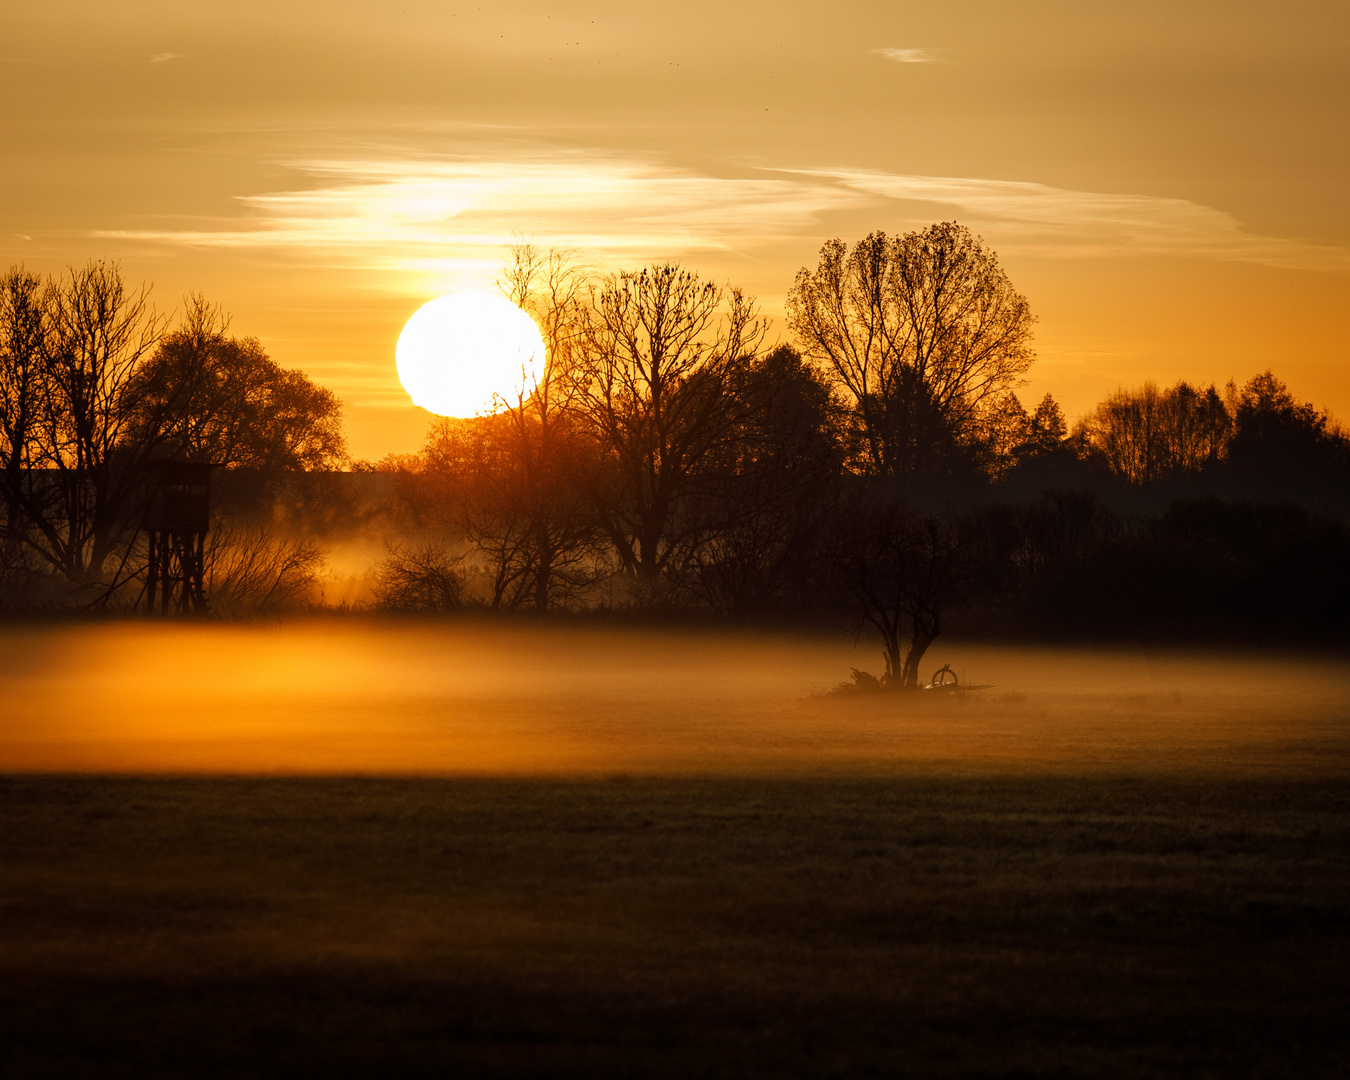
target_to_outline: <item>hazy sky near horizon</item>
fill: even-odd
[[[302,367],[344,398],[353,452],[371,458],[417,446],[429,416],[410,404],[394,376],[394,343],[402,323],[425,300],[462,287],[489,288],[512,235],[574,247],[602,271],[675,257],[710,277],[744,285],[777,317],[794,274],[826,241],[956,219],[984,236],[1038,316],[1038,355],[1024,401],[1052,390],[1073,415],[1122,382],[1243,379],[1270,366],[1304,396],[1350,418],[1350,11],[1344,0],[1280,3],[905,2],[632,4],[527,0],[489,4],[170,0],[9,0],[1,12],[0,259],[50,273],[95,256],[119,259],[128,278],[152,281],[163,308],[198,290],[233,313],[235,333],[259,337],[279,363]]]

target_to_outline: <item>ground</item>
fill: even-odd
[[[769,701],[757,727],[746,703],[705,656],[705,678],[673,679],[626,720],[574,699],[571,714],[502,710],[485,699],[438,735],[404,714],[388,739],[418,736],[427,776],[406,768],[347,775],[297,767],[331,686],[288,719],[273,744],[211,700],[185,713],[175,736],[154,692],[140,693],[143,727],[127,724],[150,668],[127,671],[125,654],[85,668],[69,700],[105,693],[106,726],[65,711],[46,666],[29,660],[0,671],[14,719],[0,720],[0,926],[0,1074],[7,1076],[1175,1076],[1344,1076],[1350,1068],[1350,799],[1343,664],[1277,662],[1277,686],[1256,660],[958,654],[1002,686],[966,701],[877,702],[792,695]],[[288,662],[272,636],[266,666],[243,665],[234,691],[271,699]],[[274,761],[274,774],[220,775],[200,768],[207,748]],[[802,668],[808,645],[770,642],[746,653],[761,670]],[[451,707],[421,683],[382,706],[391,713]],[[506,752],[491,731],[465,732],[498,714]],[[47,701],[46,728],[23,710]],[[436,753],[464,754],[457,773]],[[525,750],[550,737],[562,751]]]

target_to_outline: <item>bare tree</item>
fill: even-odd
[[[207,536],[204,554],[206,585],[212,608],[217,611],[258,612],[284,611],[302,605],[309,599],[324,561],[324,554],[315,544],[303,538],[286,535],[267,523],[252,526],[218,520]]]
[[[838,238],[824,244],[816,270],[801,269],[788,298],[788,324],[808,357],[832,371],[854,403],[865,470],[879,476],[904,475],[940,467],[945,453],[980,440],[992,411],[1032,363],[1032,317],[1027,300],[1012,287],[994,254],[965,228],[949,221],[895,238],[876,231],[849,249]]]
[[[8,544],[23,546],[29,519],[39,501],[37,481],[44,464],[36,437],[41,410],[45,405],[43,381],[47,339],[48,315],[42,279],[15,266],[0,281],[0,465],[3,469],[0,492],[5,503],[4,538]]]
[[[591,500],[590,478],[597,465],[596,445],[571,408],[578,388],[575,372],[577,343],[584,329],[585,271],[570,252],[519,242],[510,249],[497,286],[540,325],[547,351],[543,373],[535,384],[524,386],[514,401],[498,400],[495,414],[468,420],[438,420],[432,424],[422,451],[401,465],[401,487],[405,502],[419,509],[423,525],[435,533],[454,531],[473,544],[479,569],[486,575],[487,603],[494,609],[532,607],[539,612],[572,602],[597,578],[600,534]]]
[[[922,516],[900,504],[858,500],[842,518],[843,528],[837,548],[837,562],[845,586],[859,607],[864,622],[871,625],[881,637],[885,662],[882,685],[895,689],[914,689],[918,684],[918,667],[929,646],[941,633],[943,611],[960,598],[975,579],[973,547],[962,522],[949,516]]]
[[[1223,456],[1234,424],[1223,399],[1213,385],[1202,391],[1182,381],[1163,391],[1150,381],[1137,390],[1118,390],[1109,396],[1082,422],[1079,434],[1090,450],[1113,473],[1131,484],[1144,484],[1187,474],[1194,475]]]
[[[163,432],[138,425],[140,401],[134,390],[135,374],[161,340],[166,323],[150,308],[148,287],[129,289],[115,264],[93,262],[57,283],[44,283],[39,299],[33,278],[21,270],[11,270],[4,281],[5,307],[2,342],[6,436],[1,467],[8,537],[22,543],[75,584],[101,580],[107,556],[135,530],[127,509],[139,499],[140,466],[163,446]]]
[[[592,499],[599,462],[596,443],[575,409],[580,394],[579,363],[587,328],[588,274],[573,252],[563,249],[540,249],[522,240],[511,246],[498,287],[539,324],[547,351],[544,372],[534,387],[523,388],[515,401],[504,402],[506,423],[484,426],[495,442],[493,475],[480,492],[479,505],[492,508],[468,524],[479,545],[493,555],[493,603],[515,606],[527,602],[539,613],[577,598],[603,571],[599,551],[600,533]]]
[[[532,607],[538,611],[570,603],[584,593],[600,572],[599,532],[588,496],[587,478],[596,461],[587,441],[566,430],[567,417],[554,418],[558,427],[544,456],[539,454],[541,439],[532,416],[514,410],[468,420],[442,420],[433,424],[423,451],[403,468],[401,486],[406,503],[420,510],[421,524],[435,534],[455,533],[474,546],[478,566],[486,576],[487,603],[494,609]]]
[[[388,558],[378,568],[375,592],[376,609],[385,612],[416,613],[441,613],[458,609],[463,605],[466,589],[465,574],[462,567],[464,556],[453,554],[446,548],[433,542],[426,542],[419,545],[391,547]]]
[[[700,525],[692,503],[702,462],[712,459],[738,437],[746,372],[767,330],[752,299],[736,288],[721,288],[670,262],[608,277],[593,294],[581,373],[583,392],[577,401],[607,459],[607,488],[597,500],[606,534],[625,572],[650,584],[672,563],[684,558],[700,543]]]

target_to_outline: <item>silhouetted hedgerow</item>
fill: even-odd
[[[1230,503],[1212,497],[1173,502],[1162,515],[1128,522],[1097,507],[1090,519],[1070,511],[1049,514],[1045,505],[1013,509],[1022,526],[1003,529],[1001,556],[1009,589],[1001,601],[986,597],[989,621],[1000,633],[1062,639],[1247,641],[1275,646],[1293,642],[1345,643],[1350,640],[1350,530],[1345,521],[1291,504]],[[979,629],[979,611],[965,615],[963,627]]]

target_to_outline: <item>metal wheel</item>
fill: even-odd
[[[958,678],[955,672],[951,670],[950,665],[945,665],[936,672],[932,678],[930,685],[935,688],[939,688],[956,687],[958,683]]]

